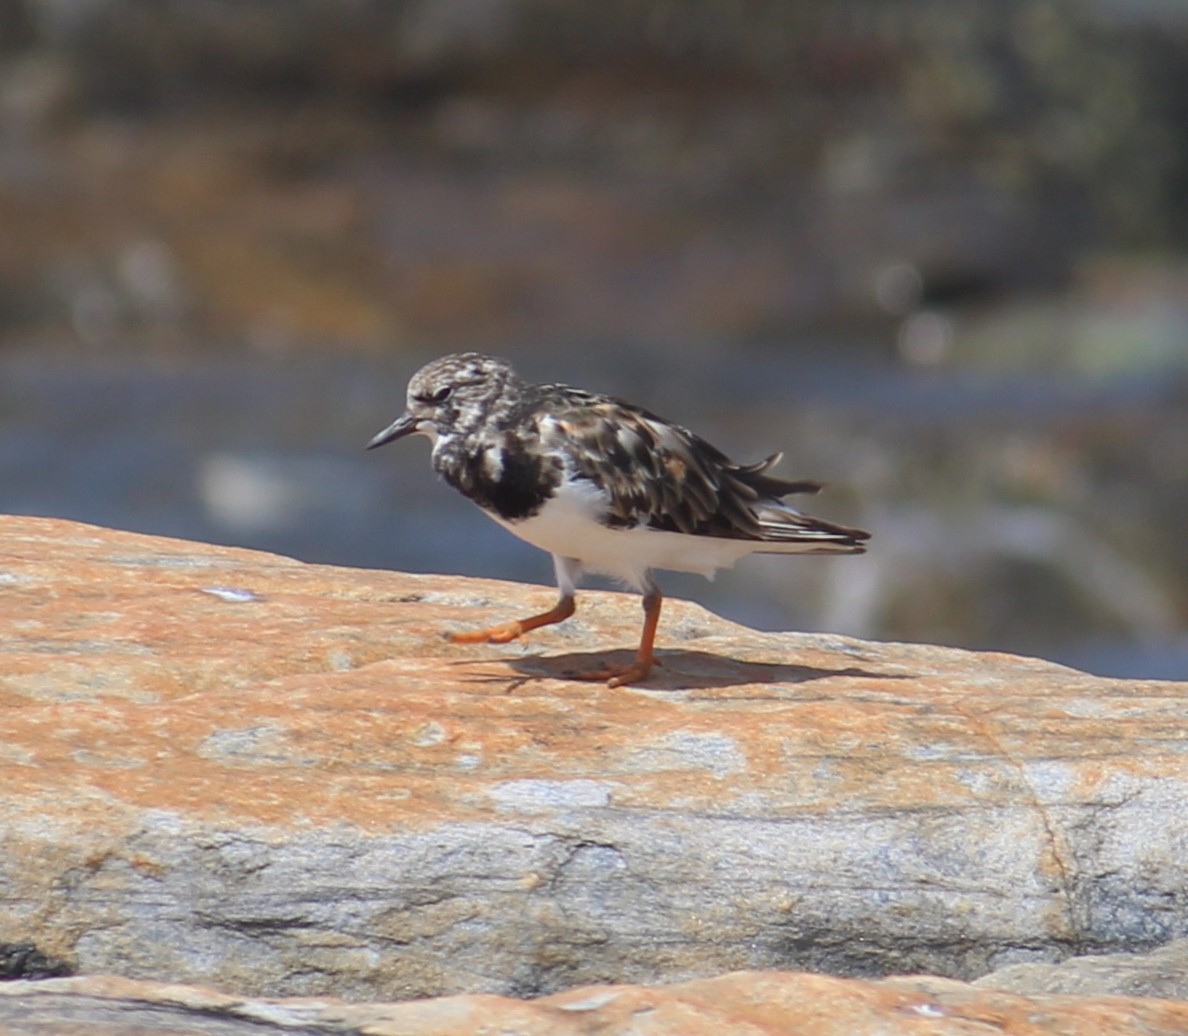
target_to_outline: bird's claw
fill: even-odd
[[[479,630],[463,631],[450,631],[445,634],[447,640],[453,643],[463,644],[476,643],[507,643],[521,637],[524,631],[521,623],[517,621],[511,623]]]
[[[573,679],[590,682],[601,682],[605,681],[608,687],[613,688],[640,682],[646,678],[654,664],[652,660],[645,661],[637,660],[631,664],[622,666],[607,665],[597,670],[570,674]]]

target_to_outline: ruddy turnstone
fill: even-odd
[[[755,464],[739,465],[698,435],[628,402],[559,384],[529,385],[503,359],[470,352],[445,356],[422,367],[408,383],[406,412],[367,443],[368,450],[414,433],[432,441],[432,464],[439,475],[512,533],[552,555],[560,597],[549,611],[488,629],[450,634],[453,642],[509,642],[536,628],[563,621],[574,613],[575,582],[584,569],[616,577],[643,594],[643,635],[633,664],[581,675],[617,686],[644,679],[654,662],[653,648],[662,599],[651,570],[664,569],[711,575],[750,553],[858,554],[869,533],[807,516],[781,500],[785,495],[818,491],[818,482],[784,480],[768,473],[783,456],[778,452]]]

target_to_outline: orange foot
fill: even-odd
[[[446,633],[446,638],[453,643],[505,643],[516,639],[523,635],[525,630],[520,620],[505,624],[485,629],[470,631],[451,631]]]
[[[654,661],[650,659],[638,659],[630,665],[620,666],[608,665],[594,671],[571,674],[573,679],[584,681],[598,682],[605,681],[608,687],[612,688],[632,684],[644,680],[651,670]]]
[[[454,643],[506,643],[519,638],[524,634],[540,627],[561,622],[574,614],[575,606],[573,597],[562,597],[552,609],[544,613],[486,629],[471,631],[450,632],[446,634],[447,639]]]
[[[654,654],[654,641],[661,609],[662,599],[660,592],[653,586],[643,598],[645,618],[640,645],[634,662],[626,666],[606,666],[595,672],[575,675],[574,679],[599,681],[606,680],[608,687],[614,688],[642,681],[649,673],[655,663]]]

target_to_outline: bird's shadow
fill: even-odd
[[[715,689],[753,685],[802,684],[811,681],[840,677],[891,679],[910,679],[908,674],[871,671],[853,665],[835,668],[782,663],[748,661],[710,652],[682,649],[659,651],[657,662],[645,680],[629,684],[632,688],[653,691],[681,691]],[[631,651],[575,652],[547,656],[535,655],[501,659],[521,676],[514,681],[516,688],[535,680],[549,679],[560,680],[589,679],[592,684],[605,682],[605,677],[589,677],[604,667],[630,664],[635,657]],[[496,680],[492,675],[482,680]]]

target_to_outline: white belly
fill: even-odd
[[[732,566],[738,559],[752,552],[757,545],[749,541],[693,536],[644,528],[611,529],[596,518],[606,510],[605,497],[591,482],[568,483],[533,517],[513,522],[491,515],[495,520],[519,538],[554,555],[578,560],[583,568],[609,575],[637,588],[642,588],[648,569],[661,569],[694,573],[711,578],[718,569]]]

